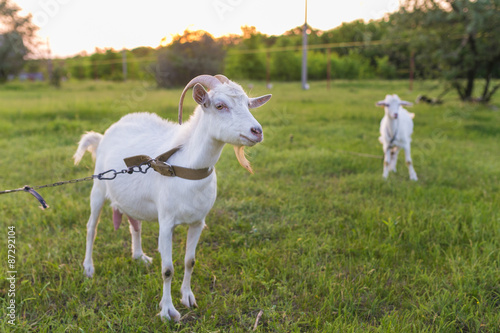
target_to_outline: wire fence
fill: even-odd
[[[109,65],[113,66],[113,71],[119,71],[118,67],[113,65],[120,65],[123,70],[122,80],[127,78],[127,68],[134,65],[141,65],[150,67],[146,69],[147,75],[154,76],[154,71],[151,67],[157,64],[161,56],[156,48],[154,55],[140,56],[128,56],[129,51],[125,50],[121,51],[115,51],[115,59],[93,59],[89,56],[80,58],[54,59],[46,59],[46,61],[59,63],[67,70],[73,70],[77,68],[87,68],[89,75],[98,78],[97,72],[98,66],[105,66]],[[307,46],[307,50],[312,52],[317,51],[326,51],[327,62],[324,76],[328,82],[329,87],[332,76],[331,56],[332,50],[341,49],[366,49],[381,46],[390,46],[410,44],[412,38],[399,38],[401,39],[370,40],[346,42],[339,42],[316,44],[311,44]],[[303,50],[303,45],[291,45],[278,47],[274,46],[270,47],[264,47],[253,49],[243,49],[235,47],[229,47],[226,51],[228,55],[260,54],[265,55],[266,77],[266,81],[270,81],[270,65],[271,54],[283,52],[298,52]],[[399,65],[397,71],[398,77],[405,76],[410,80],[410,90],[415,74],[415,52],[409,50],[406,56],[409,60],[406,66]],[[465,37],[462,35],[449,36],[449,38],[459,40]],[[489,36],[485,35],[479,37],[486,38]],[[122,56],[117,55],[122,52]],[[140,70],[144,71],[145,67]]]

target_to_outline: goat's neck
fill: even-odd
[[[388,117],[387,128],[388,134],[391,138],[392,137],[397,133],[399,125],[398,119],[396,119]]]
[[[201,109],[197,109],[195,114],[183,127],[181,133],[183,137],[182,148],[176,155],[178,154],[181,159],[183,166],[196,169],[200,168],[213,167],[216,163],[220,156],[225,143],[214,139],[207,134],[211,132],[208,127],[211,125],[203,118],[206,116]]]

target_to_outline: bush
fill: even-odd
[[[322,80],[326,79],[327,75],[327,56],[323,52],[316,51],[312,52],[308,52],[308,57],[307,61],[308,65],[308,78],[312,80]]]
[[[357,79],[374,78],[374,70],[370,65],[368,60],[357,54],[351,51],[348,56],[339,57],[335,54],[332,54],[332,61],[331,65],[332,69],[332,78],[347,79]]]
[[[60,66],[56,66],[53,70],[50,79],[50,84],[55,87],[58,88],[60,88],[62,79],[66,74],[66,72],[64,68]]]
[[[395,66],[389,62],[389,58],[388,56],[384,56],[382,57],[377,57],[375,58],[376,64],[376,74],[378,78],[387,79],[392,79],[396,78],[397,74],[397,70]]]
[[[300,80],[301,74],[301,56],[294,51],[289,51],[287,52],[276,52],[272,54],[271,59],[271,64],[270,73],[273,80],[282,81],[295,81]]]

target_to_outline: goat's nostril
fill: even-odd
[[[251,128],[252,135],[253,134],[258,136],[262,135],[262,129],[259,127],[255,127]]]

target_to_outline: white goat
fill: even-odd
[[[413,123],[414,113],[410,113],[401,106],[410,106],[413,104],[409,102],[401,100],[395,93],[394,95],[386,95],[385,100],[376,103],[377,106],[381,106],[385,108],[385,115],[382,119],[380,125],[380,133],[379,142],[383,145],[384,157],[383,177],[387,178],[390,170],[396,172],[396,167],[399,150],[402,147],[405,151],[405,158],[409,171],[409,176],[411,180],[418,180],[417,175],[412,164],[410,144],[413,131]]]
[[[271,99],[271,94],[250,99],[240,86],[221,75],[200,75],[189,82],[182,93],[179,105],[179,123],[182,123],[182,106],[184,97],[188,89],[193,87],[193,97],[199,105],[188,122],[182,125],[171,123],[154,114],[146,113],[136,113],[127,115],[110,127],[103,135],[93,132],[83,135],[74,157],[76,165],[88,149],[96,158],[95,173],[100,173],[109,169],[124,169],[124,159],[141,153],[154,157],[176,147],[182,147],[169,158],[169,163],[196,171],[203,170],[207,171],[204,178],[196,180],[185,179],[180,176],[165,176],[152,170],[145,174],[136,173],[128,175],[122,175],[111,181],[95,179],[90,198],[91,213],[87,226],[86,254],[83,264],[85,274],[91,278],[94,273],[92,250],[100,212],[106,199],[110,200],[114,213],[113,218],[116,228],[120,225],[122,214],[128,214],[132,239],[132,257],[149,263],[153,260],[143,253],[141,243],[141,220],[157,220],[159,224],[159,234],[158,247],[161,257],[163,284],[163,295],[160,303],[162,319],[172,319],[179,322],[180,315],[172,303],[171,286],[174,270],[172,259],[172,237],[174,228],[180,224],[189,224],[184,265],[185,273],[181,289],[182,295],[181,303],[188,307],[197,306],[190,284],[191,276],[195,262],[195,251],[201,232],[205,225],[205,218],[215,202],[217,181],[214,167],[226,143],[234,145],[238,159],[242,165],[251,171],[248,161],[244,157],[243,147],[255,145],[263,140],[262,128],[248,109],[261,106]],[[208,93],[202,85],[208,88]]]

